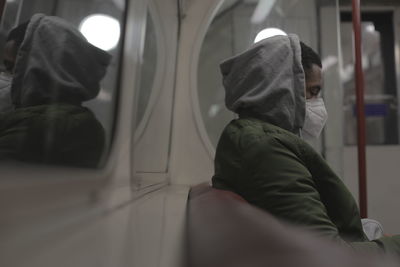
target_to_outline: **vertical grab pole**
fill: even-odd
[[[357,125],[358,147],[358,159],[359,181],[359,201],[361,217],[366,219],[367,215],[367,192],[366,169],[366,145],[365,122],[364,90],[364,76],[362,66],[362,55],[361,32],[361,21],[360,0],[352,0],[352,16],[354,33],[355,57],[356,88],[357,116]]]

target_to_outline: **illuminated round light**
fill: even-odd
[[[258,33],[254,41],[254,43],[256,43],[262,40],[275,36],[280,35],[287,36],[287,34],[283,31],[277,28],[266,28]]]
[[[366,31],[369,32],[375,32],[376,30],[375,29],[375,25],[373,24],[368,24],[366,27]]]
[[[89,43],[103,50],[109,51],[116,47],[119,41],[120,37],[120,25],[119,21],[112,17],[107,15],[100,14],[96,14],[87,17],[83,20],[79,27],[79,29],[84,36],[85,36]]]

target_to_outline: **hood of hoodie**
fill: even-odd
[[[277,36],[265,39],[253,45],[246,51],[223,62],[220,66],[221,72],[223,76],[223,83],[225,90],[225,103],[228,109],[240,115],[250,115],[258,118],[299,135],[299,130],[303,127],[305,115],[305,76],[301,61],[301,48],[299,38],[295,35],[291,34],[287,36]]]
[[[73,26],[61,18],[48,16],[41,14],[36,14],[31,19],[27,28],[25,36],[17,55],[12,84],[11,93],[12,100],[15,107],[24,107],[44,104],[57,103],[63,103],[80,104],[85,101],[95,98],[99,92],[100,88],[100,82],[105,75],[106,71],[111,59],[110,55],[104,51],[90,44],[82,34]]]

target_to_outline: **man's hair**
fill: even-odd
[[[312,48],[308,46],[304,43],[300,41],[301,49],[301,57],[303,69],[306,71],[311,69],[313,64],[314,64],[322,68],[322,65],[320,57]]]
[[[7,37],[7,42],[10,41],[15,41],[15,45],[18,49],[20,47],[24,39],[28,24],[29,24],[29,21],[28,21],[19,25],[10,31]]]

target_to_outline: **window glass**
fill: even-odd
[[[141,73],[141,77],[138,94],[138,102],[136,122],[137,127],[141,123],[145,115],[146,111],[149,107],[149,102],[152,92],[154,92],[153,88],[156,71],[157,62],[158,54],[157,56],[156,37],[155,30],[153,21],[149,12],[147,14],[147,18],[144,49],[143,58],[143,63]]]
[[[266,1],[238,1],[226,0],[221,7],[210,25],[202,46],[199,59],[198,76],[198,95],[201,115],[211,143],[215,146],[223,129],[228,122],[234,118],[234,114],[226,109],[224,101],[224,92],[219,67],[221,61],[239,53],[248,48],[260,34],[273,34],[277,32],[294,33],[298,35],[302,41],[318,51],[317,3],[313,0],[297,1],[276,0]]]
[[[43,164],[65,165],[80,167],[101,167],[104,163],[110,147],[114,120],[114,111],[117,89],[124,9],[124,1],[102,0],[61,0],[55,1],[47,0],[7,1],[2,19],[0,50],[1,67],[0,110],[0,161],[19,161]]]
[[[395,55],[393,21],[393,12],[379,12],[377,13],[364,13],[362,17],[362,51],[363,67],[365,78],[365,83],[364,87],[365,93],[366,137],[367,145],[383,145],[398,144],[397,94],[396,76],[395,67]],[[344,140],[346,145],[357,145],[357,127],[354,64],[354,50],[353,31],[350,13],[343,12],[341,16],[341,33],[343,60],[343,65],[341,73],[344,92]]]
[[[162,1],[150,1],[148,7],[145,35],[144,39],[142,59],[140,69],[140,82],[137,88],[135,102],[137,102],[135,114],[136,118],[136,126],[134,134],[133,163],[134,168],[133,173],[132,185],[138,189],[142,189],[157,184],[161,184],[167,182],[169,156],[171,140],[172,113],[175,83],[175,76],[176,52],[178,39],[177,35],[178,31],[178,18],[169,14],[176,14],[177,10],[177,5],[167,5]]]

